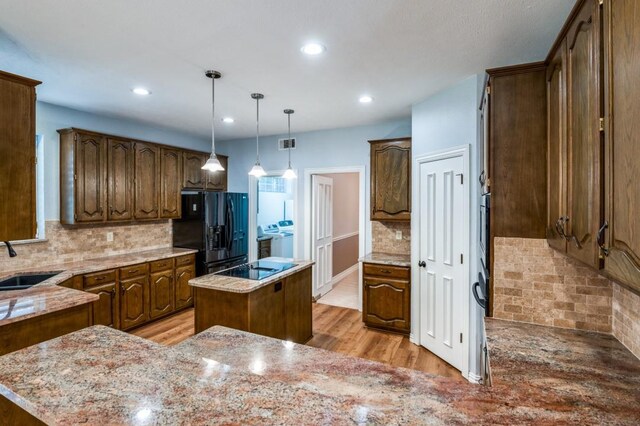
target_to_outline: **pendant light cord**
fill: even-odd
[[[256,98],[256,164],[259,164],[259,98]]]
[[[216,155],[215,150],[215,78],[212,78],[212,119],[211,123],[212,137],[212,152],[211,156],[213,157]]]
[[[287,114],[288,118],[288,155],[289,159],[288,164],[289,168],[291,168],[291,148],[292,144],[291,137],[290,120],[291,114],[289,113]]]

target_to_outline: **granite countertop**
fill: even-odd
[[[202,288],[237,293],[249,293],[301,271],[312,266],[315,262],[311,261],[297,260],[287,258],[273,257],[267,257],[259,260],[284,263],[296,263],[294,267],[282,272],[261,280],[255,280],[214,274],[210,274],[202,276],[189,280],[189,285]]]
[[[77,275],[82,275],[114,268],[118,268],[160,259],[180,256],[197,252],[196,250],[173,248],[164,248],[103,257],[70,263],[44,265],[32,268],[0,272],[0,280],[30,273],[58,273],[58,274],[26,290],[0,291],[0,326],[92,302],[100,299],[97,295],[81,291],[57,286],[65,281]]]
[[[640,362],[608,336],[550,330],[531,330],[517,323],[487,322],[487,328],[494,366],[494,387],[463,383],[445,378],[217,326],[203,332],[174,347],[164,347],[144,339],[102,326],[91,327],[0,357],[0,394],[47,424],[103,423],[105,418],[115,424],[197,424],[201,423],[270,424],[541,424],[568,423],[595,424],[639,424],[640,413],[637,409],[640,398]],[[563,365],[561,377],[554,375],[558,363]],[[609,373],[600,369],[608,363]]]
[[[360,262],[377,264],[394,266],[407,267],[411,267],[411,258],[410,254],[393,254],[385,253],[373,252],[359,259]]]

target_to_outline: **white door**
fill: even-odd
[[[315,281],[314,295],[320,296],[331,290],[332,272],[332,251],[333,229],[332,217],[333,209],[333,179],[316,175],[312,175],[312,219],[313,251],[313,259],[316,263],[314,268],[315,274]]]
[[[465,220],[464,213],[465,206],[463,184],[463,176],[464,160],[461,156],[420,163],[419,174],[419,260],[420,310],[420,344],[461,371],[464,353],[462,342],[465,288],[467,287],[468,276],[463,261],[464,245]]]

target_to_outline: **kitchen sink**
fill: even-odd
[[[58,274],[59,272],[54,273],[38,274],[30,274],[20,275],[5,279],[0,281],[0,291],[4,291],[25,289],[29,288],[50,278]]]

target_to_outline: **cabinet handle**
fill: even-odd
[[[125,286],[121,286],[121,293],[124,295],[126,292]]]
[[[605,221],[601,227],[600,228],[597,234],[597,243],[600,249],[605,257],[609,255],[609,249],[605,247],[603,239],[604,231],[609,228],[608,227],[608,221]]]
[[[419,261],[418,264],[419,267],[426,268],[426,262],[424,261]]]
[[[114,297],[116,293],[115,287],[111,290],[110,294],[111,292],[112,297]]]
[[[563,238],[568,241],[570,239],[566,234],[564,231],[564,226],[569,220],[570,219],[566,216],[562,216],[557,219],[555,226],[556,228],[556,232]]]
[[[130,270],[129,273],[133,274],[139,272],[139,270],[137,269],[133,270]]]
[[[573,242],[578,249],[582,249],[583,248],[582,245],[575,235],[571,235],[570,240],[571,241]]]
[[[383,269],[379,271],[382,273],[389,274],[391,273],[391,271],[387,269]]]
[[[95,280],[98,281],[102,281],[107,277],[105,276],[98,276],[100,277],[96,277]]]

